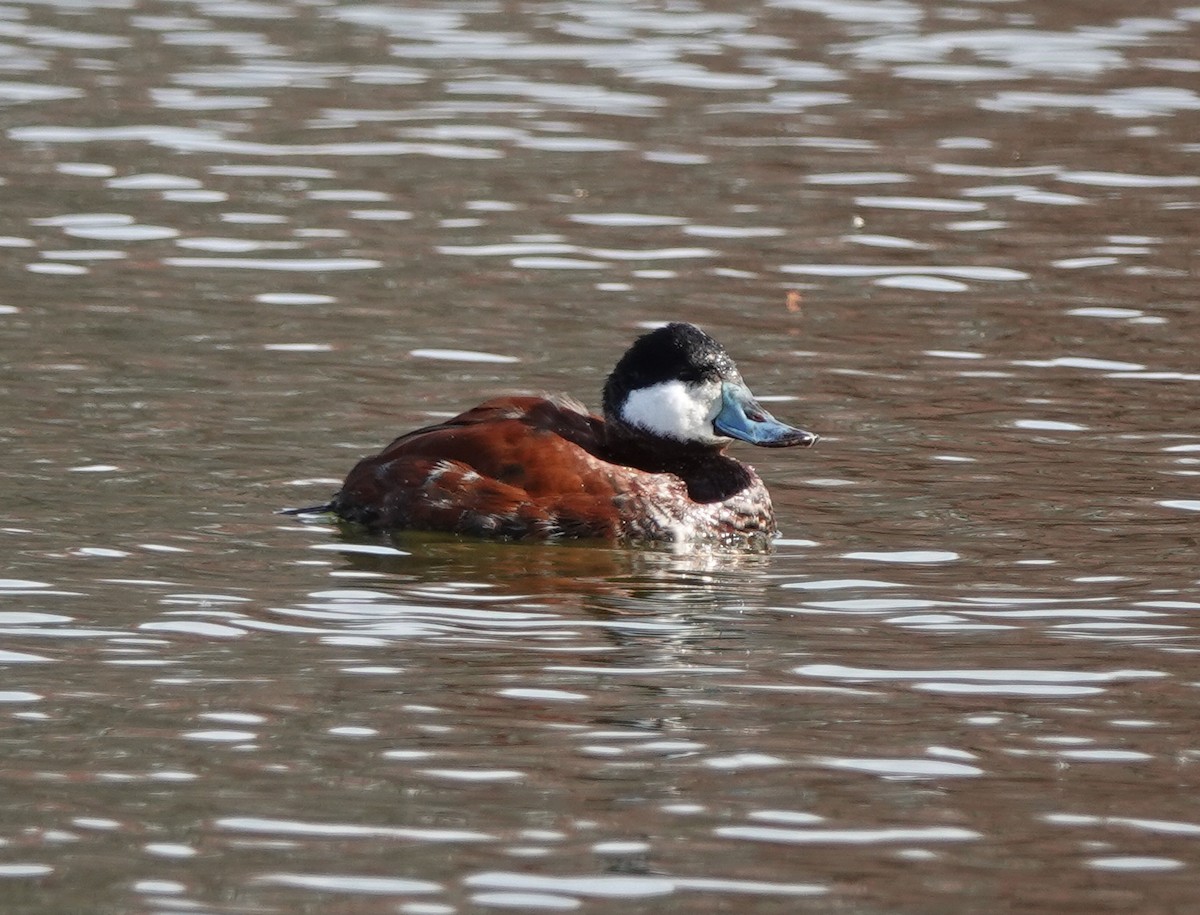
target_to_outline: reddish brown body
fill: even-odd
[[[754,471],[711,447],[637,440],[572,403],[534,397],[496,398],[445,422],[408,433],[353,468],[330,508],[343,518],[376,529],[417,529],[514,538],[592,537],[620,541],[707,541],[764,544],[776,533],[769,495]]]

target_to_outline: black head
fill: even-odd
[[[690,323],[670,323],[639,338],[620,359],[605,384],[603,402],[605,418],[615,428],[664,443],[721,450],[734,438],[768,448],[811,444],[817,440],[813,434],[780,423],[757,403],[725,349],[711,337]]]
[[[741,381],[736,365],[720,343],[691,323],[676,322],[664,325],[638,338],[623,355],[606,381],[603,394],[603,407],[606,419],[618,419],[630,392],[665,382],[675,380],[689,384],[726,379]]]

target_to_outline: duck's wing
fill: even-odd
[[[379,529],[413,528],[519,538],[528,537],[584,536],[615,537],[618,526],[614,502],[620,483],[600,454],[603,440],[602,420],[547,399],[531,397],[496,398],[451,419],[402,435],[377,455],[363,460],[351,471],[331,506],[340,517]]]

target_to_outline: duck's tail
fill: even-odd
[[[293,516],[313,514],[321,514],[333,511],[333,501],[325,504],[301,508],[282,509],[277,512],[277,514]]]

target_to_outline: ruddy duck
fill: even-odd
[[[674,322],[641,336],[620,359],[603,388],[603,419],[569,399],[526,396],[497,397],[449,420],[402,435],[377,455],[357,463],[330,504],[300,511],[327,511],[373,530],[411,529],[515,539],[601,538],[619,542],[695,542],[762,548],[777,534],[770,496],[755,470],[723,453],[733,438],[764,447],[812,446],[818,435],[780,423],[757,403],[725,349],[695,325]]]

